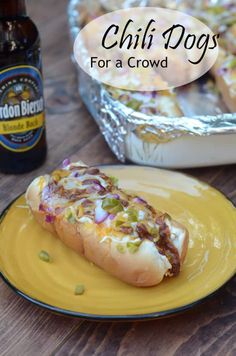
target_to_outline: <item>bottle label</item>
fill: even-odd
[[[38,69],[34,67],[26,65],[21,65],[0,71],[0,145],[11,151],[18,152],[28,151],[38,143],[43,133],[45,124],[42,76]]]

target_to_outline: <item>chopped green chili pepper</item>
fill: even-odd
[[[222,6],[215,6],[213,7],[209,7],[207,10],[208,13],[213,13],[211,14],[217,15],[221,14],[225,12],[225,8]]]
[[[74,291],[75,295],[80,295],[84,294],[85,290],[85,289],[84,285],[77,285],[75,288],[75,293]]]
[[[112,181],[113,185],[117,187],[118,185],[118,178],[114,177],[115,176],[110,176],[110,178]]]
[[[236,16],[232,15],[234,16],[225,17],[227,18],[222,18],[220,19],[221,23],[227,26],[231,26],[235,24],[236,20]]]
[[[45,262],[50,262],[51,260],[50,256],[47,251],[42,250],[38,255],[41,260]]]
[[[119,252],[123,254],[124,252],[125,254],[125,248],[122,244],[118,244],[116,247]]]
[[[153,227],[150,229],[150,233],[153,237],[157,237],[159,234],[159,229],[157,227]]]
[[[69,222],[73,224],[74,222],[75,224],[76,220],[73,214],[72,213],[71,211],[67,216],[68,217],[66,217]]]
[[[127,242],[127,245],[129,252],[133,254],[137,252],[141,243],[141,241],[136,241],[138,242]]]
[[[232,68],[230,69],[236,68],[236,57],[233,58],[229,61],[227,62],[225,66],[228,68]]]
[[[118,227],[119,227],[125,222],[122,220],[116,220],[115,222],[115,226]]]
[[[141,105],[142,105],[142,101],[141,103],[140,101],[135,99],[131,99],[126,105],[134,110],[139,110]]]
[[[68,222],[73,223],[77,222],[76,221],[75,217],[71,209],[72,208],[68,208],[65,213],[65,218]]]
[[[129,252],[133,254],[137,252],[139,248],[140,247],[133,245],[135,244],[128,243],[127,245]]]
[[[118,199],[112,198],[105,198],[102,203],[102,207],[103,209],[111,214],[115,214],[119,212],[123,211],[123,207],[121,203]]]
[[[126,211],[127,215],[128,213],[128,221],[133,222],[137,222],[138,220],[138,212],[134,209],[131,208]]]

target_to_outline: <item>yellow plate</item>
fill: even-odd
[[[232,205],[222,194],[211,187],[193,178],[179,173],[151,168],[136,166],[107,166],[101,168],[107,173],[119,178],[120,186],[127,189],[138,193],[159,209],[167,212],[177,220],[186,225],[189,230],[190,238],[189,248],[186,261],[179,276],[175,278],[166,278],[159,286],[143,289],[130,286],[113,277],[84,259],[62,244],[59,240],[44,230],[34,221],[29,210],[24,206],[25,201],[23,196],[17,199],[6,211],[2,219],[0,227],[0,268],[3,278],[19,294],[31,301],[46,308],[69,315],[97,319],[147,319],[175,313],[188,308],[213,293],[227,281],[235,273],[235,264],[236,248],[235,244],[236,224],[236,210]],[[41,250],[46,250],[54,260],[50,263],[42,262],[37,255]],[[74,289],[77,284],[83,284],[87,290],[80,296],[74,296]]]

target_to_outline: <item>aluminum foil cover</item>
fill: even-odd
[[[204,136],[224,134],[236,134],[236,113],[229,113],[221,98],[211,77],[207,75],[195,82],[177,90],[174,98],[181,110],[175,117],[168,112],[168,116],[155,112],[159,98],[157,92],[154,96],[150,93],[130,93],[108,87],[94,80],[84,72],[78,68],[79,80],[79,91],[82,98],[90,112],[95,119],[108,144],[119,160],[124,162],[127,158],[131,160],[130,153],[135,137],[144,142],[145,152],[140,153],[144,162],[148,161],[156,144],[165,143],[187,135]],[[91,0],[71,0],[68,9],[68,16],[72,42],[81,29],[88,21],[108,11],[116,10],[118,8],[132,6],[162,6],[175,8],[178,2],[178,9],[185,8],[188,1],[179,1],[137,0],[101,1]],[[201,7],[201,0],[194,3],[195,7]],[[80,49],[86,53],[85,49]],[[147,149],[149,144],[151,149]]]

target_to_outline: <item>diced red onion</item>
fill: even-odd
[[[87,179],[82,182],[83,185],[87,185],[92,184],[92,191],[94,191],[94,190],[99,192],[105,190],[105,188],[103,187],[98,179]]]
[[[95,221],[98,225],[99,224],[103,222],[108,218],[109,214],[108,212],[107,212],[103,209],[102,209],[101,205],[98,205],[95,210]]]
[[[73,172],[72,175],[72,177],[76,177],[75,178],[79,177],[79,173],[77,172]]]
[[[133,201],[137,203],[146,204],[147,202],[143,199],[137,196],[134,198],[133,197]]]
[[[110,220],[112,220],[116,217],[115,216],[114,214],[110,214],[109,217]]]
[[[55,210],[55,214],[58,215],[65,209],[61,207],[57,207]]]
[[[94,187],[95,186],[91,186],[87,188],[86,191],[89,195],[90,194],[93,193],[97,191]]]
[[[221,67],[217,70],[217,74],[220,76],[224,75],[227,71],[227,68],[223,67]]]
[[[71,162],[69,158],[66,158],[62,163],[62,168],[66,168]]]
[[[95,188],[99,191],[105,190],[105,188],[100,184],[95,184]]]
[[[53,212],[53,208],[49,207],[51,206],[46,206],[46,207],[42,204],[44,203],[40,203],[39,207],[39,211],[48,212],[49,213]]]
[[[39,206],[39,211],[44,212],[49,212],[49,213],[53,211],[53,209],[52,208],[48,206],[49,207],[45,207],[41,202]]]
[[[42,200],[47,200],[49,198],[50,194],[50,190],[49,186],[45,186],[43,189],[42,194]]]
[[[88,193],[100,192],[105,190],[104,187],[99,184],[96,184],[92,185],[87,188]]]
[[[45,211],[44,205],[41,203],[39,205],[39,211],[43,211],[41,212]]]
[[[110,194],[106,196],[109,198],[113,198],[119,200],[120,198],[121,197],[117,194]]]
[[[141,107],[140,110],[142,113],[147,114],[149,113],[148,110],[149,109],[145,107]]]
[[[46,215],[45,220],[47,223],[53,223],[55,219],[56,218],[52,215]]]

